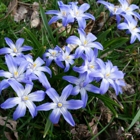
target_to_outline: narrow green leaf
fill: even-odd
[[[51,128],[52,126],[53,128],[53,125],[51,121],[48,119],[50,118],[48,118],[46,123],[44,132],[43,137],[44,138],[45,138]]]
[[[25,32],[27,33],[30,39],[34,44],[34,46],[31,46],[35,49],[40,49],[40,48],[42,45],[37,39],[36,37],[31,31],[24,27]]]
[[[52,42],[54,46],[57,45],[52,33],[52,31],[49,25],[48,26],[48,21],[44,11],[42,7],[41,6],[40,4],[40,12],[43,23],[44,26],[48,34],[49,38]]]
[[[43,57],[42,56],[44,53],[46,49],[46,46],[44,46],[40,47],[40,49],[36,52],[35,57],[35,58],[39,57]]]
[[[139,110],[133,119],[130,125],[127,130],[127,131],[137,122],[140,117],[140,110]]]

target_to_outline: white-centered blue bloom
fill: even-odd
[[[117,66],[113,66],[111,62],[109,61],[108,60],[105,64],[101,59],[98,59],[97,61],[98,65],[99,63],[100,69],[97,70],[99,71],[94,71],[91,73],[90,74],[91,77],[97,77],[101,79],[100,92],[102,94],[106,93],[109,88],[109,86],[113,87],[117,95],[118,95],[118,94],[120,90],[121,86],[124,86],[124,82],[123,81],[119,81],[117,80],[122,80],[124,78],[124,74],[123,72],[118,70]]]
[[[79,93],[81,94],[81,98],[83,102],[83,108],[86,107],[87,102],[88,100],[88,96],[87,91],[94,93],[99,93],[99,88],[95,86],[92,84],[89,83],[92,81],[88,81],[88,83],[84,84],[86,83],[84,83],[86,79],[86,75],[85,73],[83,74],[79,74],[79,78],[72,76],[63,76],[63,79],[73,84],[75,84],[75,86],[72,91],[71,94],[72,95],[77,95]]]
[[[97,53],[98,55],[97,50],[96,48],[94,51],[92,50],[89,55],[89,57],[87,57],[84,53],[82,56],[83,61],[84,60],[83,64],[79,67],[74,66],[73,69],[75,71],[79,73],[80,74],[86,73],[87,75],[85,81],[87,81],[87,82],[91,80],[92,80],[94,79],[89,76],[92,72],[93,72],[98,70],[99,68],[99,64],[98,66],[97,60],[100,58],[97,58]]]
[[[25,88],[19,83],[17,81],[13,82],[13,80],[9,80],[9,83],[10,85],[16,93],[17,95],[17,97],[13,97],[8,99],[3,103],[1,104],[1,108],[3,109],[7,109],[15,107],[17,105],[18,105],[13,115],[13,119],[16,120],[19,118],[24,116],[26,112],[26,107],[28,108],[30,113],[33,119],[35,117],[37,113],[36,110],[36,106],[33,102],[35,101],[36,102],[42,101],[44,99],[45,95],[44,91],[40,90],[30,93],[33,87],[34,86],[30,84],[26,84]]]
[[[49,22],[49,24],[51,24],[55,22],[60,19],[62,19],[62,24],[64,27],[67,26],[68,23],[73,22],[74,22],[74,18],[70,15],[70,6],[66,5],[61,3],[62,4],[58,3],[59,5],[59,9],[61,10],[50,10],[45,13],[46,14],[53,14],[57,16],[53,16]]]
[[[68,23],[73,23],[75,20],[76,19],[78,23],[79,27],[80,28],[81,28],[85,29],[86,25],[86,19],[90,19],[95,20],[94,16],[88,13],[85,13],[85,11],[87,11],[90,7],[90,5],[86,3],[85,3],[78,7],[77,4],[79,3],[75,2],[69,2],[69,5],[63,4],[63,2],[58,2],[59,7],[60,11],[58,10],[50,10],[47,12],[45,13],[48,14],[53,14],[57,16],[53,16],[49,22],[49,24],[50,24],[57,21],[57,20],[62,19],[62,24],[63,26],[67,26]]]
[[[137,38],[140,42],[140,27],[137,27],[138,23],[138,21],[134,20],[132,17],[128,16],[126,16],[127,18],[126,22],[121,23],[117,26],[118,28],[118,29],[122,30],[127,29],[127,33],[131,34],[131,38],[130,42],[131,44],[134,43],[134,42]]]
[[[90,7],[90,5],[86,3],[85,3],[78,7],[77,4],[79,3],[73,2],[69,3],[71,4],[70,12],[69,10],[71,16],[75,19],[77,20],[79,27],[80,28],[85,29],[86,25],[86,19],[90,19],[95,20],[95,18],[92,14],[86,13],[84,12],[87,11]]]
[[[51,72],[50,68],[46,66],[41,66],[46,63],[39,57],[34,61],[33,60],[31,56],[27,55],[26,58],[27,61],[29,62],[26,73],[26,77],[27,75],[31,81],[32,80],[38,79],[42,84],[43,85],[49,84],[48,85],[47,87],[51,87],[50,86],[49,82],[46,81],[48,81],[44,73],[45,72],[47,72],[51,77]]]
[[[120,14],[122,13],[122,9],[119,7],[121,6],[115,5],[106,1],[100,0],[98,0],[97,3],[100,3],[106,6],[106,8],[110,11],[110,15],[113,16],[115,15],[116,17],[117,23],[120,23],[121,19]]]
[[[3,54],[9,54],[13,56],[18,56],[22,54],[22,51],[28,51],[34,49],[32,47],[28,46],[23,46],[24,40],[23,38],[19,38],[14,45],[13,41],[9,38],[7,37],[5,37],[6,44],[11,48],[6,47],[1,49],[0,50],[0,55]]]
[[[70,66],[70,64],[73,65],[74,64],[74,60],[72,60],[76,57],[72,54],[69,53],[71,53],[71,49],[69,47],[65,46],[65,49],[59,57],[60,62],[61,61],[64,61],[66,66],[65,67],[64,72],[67,72],[69,70]]]
[[[0,93],[1,91],[1,90],[5,89],[8,85],[8,81],[9,79],[13,79],[13,81],[23,82],[26,83],[30,83],[29,79],[28,81],[26,76],[25,73],[26,69],[28,65],[28,63],[22,63],[18,66],[16,62],[14,60],[13,56],[12,56],[8,54],[6,54],[5,57],[6,64],[8,68],[9,71],[7,71],[1,70],[0,73],[0,77],[5,77],[6,79],[1,81],[0,86]]]
[[[80,100],[74,100],[72,99],[67,101],[66,99],[68,98],[71,93],[73,89],[73,86],[71,85],[69,85],[65,87],[62,92],[61,96],[59,98],[59,94],[54,90],[56,89],[50,88],[46,91],[47,95],[51,98],[53,102],[49,103],[46,103],[41,105],[37,107],[37,111],[47,111],[53,109],[53,110],[50,115],[50,117],[49,117],[52,123],[57,124],[59,120],[61,114],[62,114],[64,118],[70,125],[74,126],[75,124],[75,123],[71,114],[68,110],[69,109],[76,110],[82,107],[83,106],[83,102]]]
[[[75,44],[79,46],[77,47],[75,53],[75,57],[79,57],[81,56],[84,51],[85,53],[88,57],[89,57],[91,51],[93,51],[93,48],[100,49],[98,50],[103,50],[103,46],[98,42],[94,41],[98,38],[91,33],[86,34],[83,29],[78,29],[78,32],[80,36],[80,38],[79,38],[76,36],[71,36],[65,41],[69,44]]]
[[[64,68],[64,66],[62,62],[58,59],[60,55],[62,55],[63,50],[58,46],[57,46],[53,49],[49,49],[44,53],[43,58],[46,63],[47,67],[48,66],[53,62],[51,61],[55,61],[55,62],[59,67]]]
[[[117,0],[120,2],[121,6],[120,7],[122,11],[121,14],[125,19],[127,19],[126,15],[129,16],[134,16],[139,19],[140,19],[140,15],[135,11],[133,11],[139,9],[139,6],[138,6],[134,4],[132,4],[130,5],[127,0]]]

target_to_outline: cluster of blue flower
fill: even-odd
[[[5,54],[5,61],[9,71],[0,70],[0,77],[5,77],[0,83],[0,92],[10,86],[11,86],[16,93],[16,97],[8,98],[5,102],[1,104],[1,108],[6,109],[11,108],[18,105],[13,115],[13,119],[15,120],[25,115],[26,111],[26,107],[28,108],[32,118],[36,116],[38,111],[47,111],[53,109],[50,115],[50,119],[52,123],[58,123],[61,113],[64,118],[70,125],[74,126],[75,123],[71,114],[68,109],[76,110],[77,109],[86,107],[88,96],[87,92],[90,92],[98,94],[102,94],[106,93],[109,87],[113,87],[117,95],[122,92],[122,86],[126,86],[123,80],[124,76],[123,72],[119,70],[117,66],[113,66],[110,61],[104,62],[99,58],[97,58],[98,54],[98,50],[103,50],[103,46],[98,42],[94,41],[97,39],[96,36],[91,33],[86,34],[84,30],[86,26],[86,19],[95,19],[90,13],[83,13],[90,8],[89,4],[85,3],[78,7],[77,2],[70,2],[69,5],[63,4],[63,2],[59,0],[58,4],[61,11],[55,10],[51,10],[45,13],[48,14],[56,14],[49,22],[49,24],[55,22],[59,19],[62,19],[63,26],[67,26],[67,24],[72,22],[77,21],[79,26],[78,32],[79,34],[79,38],[76,36],[70,36],[66,41],[68,45],[63,49],[58,46],[54,47],[54,49],[48,49],[44,54],[42,59],[39,57],[34,61],[32,56],[29,54],[25,55],[21,52],[32,50],[32,47],[28,46],[23,46],[24,40],[23,38],[19,38],[15,44],[10,38],[5,38],[6,43],[11,48],[5,47],[0,50],[0,55]],[[64,72],[67,72],[72,67],[73,71],[77,72],[79,76],[78,77],[72,76],[63,76],[62,78],[70,83],[64,88],[60,97],[56,90],[52,86],[44,72],[47,72],[52,77],[52,72],[49,67],[51,67],[52,62],[56,63],[60,68],[64,68]],[[40,90],[30,93],[34,85],[34,80],[38,80],[47,91]],[[46,95],[54,102],[48,102],[41,105],[37,106],[32,102],[38,102],[43,101]],[[71,95],[76,95],[80,93],[81,95],[81,100],[76,100],[72,99],[67,101],[67,98]],[[84,61],[80,67],[74,66],[74,62],[78,59],[82,59]],[[97,87],[92,84],[95,82],[101,82],[100,87]],[[77,46],[74,50],[70,46],[73,44]],[[25,83],[25,89],[24,87],[21,83]],[[100,1],[100,3],[105,3]],[[74,84],[75,86],[71,85]]]
[[[116,16],[117,23],[118,25],[117,24],[118,29],[122,30],[127,29],[127,34],[131,34],[131,38],[130,42],[132,45],[137,38],[140,42],[140,27],[137,27],[138,20],[140,20],[140,14],[134,10],[138,10],[140,8],[137,5],[133,4],[130,5],[127,0],[118,0],[120,3],[120,5],[115,5],[108,2],[102,1],[104,0],[99,0],[98,3],[100,3],[106,6],[106,7],[110,12],[111,16]],[[121,23],[119,22],[124,21]]]

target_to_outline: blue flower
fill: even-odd
[[[61,61],[65,61],[66,68],[65,66],[64,72],[67,72],[69,70],[70,66],[71,63],[71,65],[74,64],[74,60],[72,60],[76,57],[74,55],[70,54],[71,50],[69,47],[65,46],[65,51],[63,51],[61,55],[60,55],[58,59]]]
[[[89,83],[92,81],[87,81],[89,82],[85,84],[86,75],[85,73],[83,74],[79,74],[79,78],[72,76],[63,76],[63,79],[71,83],[76,85],[73,89],[71,93],[71,95],[77,95],[79,93],[81,94],[81,98],[83,102],[83,108],[86,107],[87,102],[88,98],[87,90],[88,91],[94,93],[99,93],[99,88],[98,88],[93,85]]]
[[[70,109],[75,110],[81,108],[83,106],[83,102],[80,100],[72,100],[66,101],[66,100],[69,96],[71,93],[73,89],[73,86],[71,85],[69,85],[65,87],[62,92],[62,94],[59,98],[59,94],[54,90],[56,89],[50,88],[46,91],[47,95],[51,98],[53,102],[51,103],[46,103],[41,105],[37,107],[37,111],[43,110],[41,111],[47,111],[53,109],[53,111],[51,113],[49,119],[50,117],[51,122],[55,124],[58,123],[61,113],[62,114],[64,118],[70,125],[74,126],[75,124],[75,123],[72,116],[68,110],[66,109]]]
[[[121,19],[120,14],[122,13],[122,9],[118,6],[116,6],[113,4],[102,0],[98,0],[97,3],[100,3],[106,6],[106,7],[110,12],[112,17],[114,14],[116,17],[117,23],[120,23]]]
[[[31,81],[34,80],[38,79],[42,84],[43,86],[46,85],[44,86],[48,88],[49,86],[50,88],[50,85],[44,73],[45,72],[47,72],[51,77],[51,72],[50,68],[46,66],[41,66],[46,63],[39,57],[34,61],[33,60],[31,56],[27,55],[26,58],[27,61],[29,62],[28,65],[26,73],[26,77],[28,77]]]
[[[26,112],[26,107],[28,108],[30,113],[33,119],[35,117],[37,113],[36,110],[36,106],[33,102],[33,101],[37,101],[38,102],[43,100],[45,96],[45,95],[44,91],[40,90],[30,93],[33,87],[34,86],[30,84],[26,84],[25,89],[24,88],[21,84],[16,81],[14,82],[10,80],[9,79],[9,83],[10,85],[16,93],[17,95],[17,97],[13,97],[8,99],[3,103],[1,104],[1,108],[3,109],[7,109],[12,108],[17,105],[18,105],[13,115],[13,119],[16,120],[19,118],[24,116]]]
[[[108,60],[105,64],[101,59],[98,59],[97,61],[98,65],[99,63],[100,69],[97,70],[99,71],[94,71],[91,73],[90,74],[91,77],[97,77],[101,79],[100,92],[102,94],[106,93],[109,87],[109,86],[113,87],[117,95],[118,95],[118,94],[120,90],[120,85],[124,86],[124,83],[120,81],[117,81],[122,79],[124,78],[124,74],[123,72],[118,70],[117,66],[113,66],[111,62],[109,61]]]
[[[79,3],[75,2],[70,2],[69,5],[63,4],[63,2],[58,2],[59,7],[60,11],[58,10],[50,10],[47,12],[45,13],[48,14],[54,14],[57,16],[53,16],[49,22],[49,24],[53,24],[51,23],[58,21],[56,20],[62,19],[62,22],[63,26],[67,26],[68,23],[73,23],[75,20],[76,19],[78,23],[79,27],[80,28],[81,28],[85,29],[86,25],[86,19],[90,19],[95,20],[94,16],[88,13],[85,13],[85,11],[87,11],[90,7],[90,5],[86,3],[82,4],[79,8],[77,5]]]
[[[138,6],[134,4],[132,4],[130,5],[127,0],[119,0],[119,1],[121,5],[120,7],[122,11],[121,14],[125,19],[127,19],[126,15],[131,16],[131,17],[134,16],[139,19],[140,19],[140,15],[136,12],[133,10],[139,9],[139,6]]]
[[[134,42],[137,38],[140,42],[140,27],[137,27],[137,25],[138,21],[134,20],[131,16],[125,16],[127,17],[126,20],[127,18],[126,22],[121,23],[117,26],[119,30],[120,29],[121,30],[128,29],[127,32],[128,33],[132,34],[131,35],[131,39],[130,42],[131,44],[134,43]]]
[[[85,81],[86,81],[85,84],[86,82],[89,83],[87,82],[94,79],[91,77],[90,76],[91,73],[98,70],[99,68],[99,64],[98,66],[97,60],[100,58],[97,58],[97,50],[96,48],[93,52],[93,50],[90,52],[88,53],[90,53],[87,57],[84,53],[82,56],[83,61],[84,60],[83,64],[79,67],[74,66],[73,69],[75,71],[79,73],[80,74],[86,73],[87,75]]]
[[[62,19],[62,23],[64,27],[67,26],[68,23],[73,22],[74,22],[74,18],[70,15],[70,6],[62,4],[63,3],[58,3],[59,5],[60,11],[58,10],[50,10],[45,13],[46,14],[54,14],[57,16],[53,16],[49,22],[49,24],[51,24],[55,22],[60,19]]]
[[[79,31],[80,38],[79,38],[75,36],[71,36],[65,41],[69,44],[75,44],[79,46],[80,47],[76,48],[75,55],[76,57],[80,57],[81,56],[84,51],[85,53],[89,58],[90,53],[93,49],[94,48],[101,50],[103,50],[103,46],[98,42],[92,42],[95,41],[97,38],[91,33],[86,34],[83,29],[78,29],[78,33]]]
[[[11,80],[21,82],[27,83],[30,83],[31,85],[31,83],[27,78],[25,74],[26,69],[28,65],[28,63],[22,63],[18,66],[16,62],[14,60],[13,56],[12,56],[8,54],[6,55],[5,56],[5,60],[9,71],[7,71],[1,70],[0,73],[0,77],[4,77],[8,79],[6,79],[1,81],[0,86],[0,92],[7,87],[8,87],[9,79],[13,79]]]
[[[62,62],[57,58],[61,55],[62,55],[63,50],[58,46],[57,46],[53,49],[49,49],[44,53],[43,58],[46,63],[47,67],[48,66],[52,63],[53,59],[57,65],[62,68],[64,68],[64,66]]]
[[[22,54],[22,51],[28,51],[34,49],[32,47],[28,46],[22,46],[24,41],[24,39],[23,38],[19,38],[16,42],[15,45],[12,40],[7,37],[5,37],[5,40],[7,44],[10,48],[5,47],[5,48],[0,49],[0,54],[9,54],[13,56],[17,56]]]
[[[70,11],[69,11],[71,16],[75,19],[77,20],[79,27],[80,28],[85,29],[86,25],[86,19],[90,19],[95,20],[95,18],[92,14],[86,13],[84,12],[87,11],[90,7],[90,5],[86,3],[85,3],[78,7],[76,2],[72,2],[70,3],[71,5]]]

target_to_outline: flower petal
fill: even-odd
[[[99,93],[99,88],[91,84],[89,84],[85,86],[85,89],[90,92],[97,93]]]
[[[69,82],[70,83],[72,83],[77,84],[79,80],[78,79],[77,77],[71,76],[63,76],[63,79]]]
[[[5,79],[1,81],[0,84],[0,93],[1,95],[1,91],[7,88],[8,87],[9,87],[8,79]]]
[[[90,7],[90,5],[86,3],[82,4],[79,8],[79,10],[83,12],[83,13],[89,9]]]
[[[75,123],[72,116],[69,111],[68,111],[64,108],[62,106],[61,110],[60,110],[64,118],[71,126],[75,126]]]
[[[105,79],[103,79],[101,83],[100,90],[101,95],[102,94],[106,93],[109,87],[109,82]]]
[[[5,54],[12,53],[14,51],[11,49],[6,47],[1,49],[0,50],[0,55]]]
[[[81,45],[81,42],[79,38],[75,36],[71,36],[65,41],[69,44],[74,44]]]
[[[6,37],[5,36],[5,40],[8,46],[9,46],[13,51],[15,47],[16,48],[15,44],[13,42],[10,38]]]
[[[41,90],[39,90],[37,91],[32,93],[28,95],[30,101],[42,101],[45,97],[45,92]]]
[[[53,110],[50,115],[49,118],[53,124],[57,124],[60,118],[61,113],[59,108],[57,108]]]
[[[22,85],[14,79],[10,79],[8,82],[13,89],[19,97],[23,95],[24,91],[24,89]]]
[[[2,70],[0,72],[0,77],[10,78],[14,76],[9,72],[6,72]]]
[[[28,51],[34,49],[30,46],[24,46],[21,48],[20,49],[21,53],[23,51]]]
[[[12,108],[21,102],[21,99],[18,97],[15,97],[7,99],[4,103],[1,104],[1,108],[6,109]]]
[[[64,106],[68,109],[75,110],[80,108],[83,107],[83,101],[79,100],[68,100],[70,101],[66,101],[64,104]]]
[[[53,101],[54,102],[56,103],[59,102],[59,96],[55,89],[51,88],[49,88],[46,92],[47,94]]]
[[[51,75],[52,73],[49,67],[45,66],[40,67],[36,68],[37,72],[38,71],[46,72]]]
[[[69,84],[70,85],[68,85],[63,89],[60,99],[61,97],[62,102],[66,100],[69,96],[70,95],[73,88],[73,86]]]
[[[21,117],[25,116],[26,110],[26,106],[24,102],[20,102],[20,103],[17,107],[13,115],[13,119],[16,120]]]
[[[26,84],[25,86],[24,95],[28,95],[31,91],[33,87],[33,84]]]
[[[17,65],[14,60],[12,56],[8,54],[6,56],[5,54],[5,59],[7,66],[9,70],[9,72],[13,73],[17,71]]]
[[[36,106],[32,101],[28,100],[25,102],[25,103],[27,107],[28,108],[30,113],[33,119],[35,117],[37,113],[36,110]]]
[[[24,42],[24,39],[23,38],[19,38],[16,42],[15,44],[17,49],[21,48]]]
[[[58,106],[57,105],[56,103],[44,103],[44,104],[37,106],[36,109],[38,111],[47,111],[53,109],[54,109]]]
[[[80,87],[79,86],[75,86],[72,91],[71,94],[72,95],[77,95],[80,91]]]
[[[81,94],[81,98],[83,102],[83,108],[85,108],[87,103],[88,97],[88,96],[86,91],[83,87],[80,92]]]
[[[43,72],[37,71],[35,71],[35,73],[38,77],[41,84],[42,83],[43,86],[47,89],[49,89],[51,86],[46,76]]]

